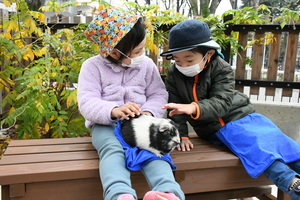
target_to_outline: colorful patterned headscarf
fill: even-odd
[[[96,18],[90,23],[85,31],[85,34],[89,40],[99,45],[100,49],[100,53],[103,57],[107,57],[113,49],[124,36],[128,33],[138,20],[140,16],[130,14],[117,9],[112,7],[107,7],[100,11]]]

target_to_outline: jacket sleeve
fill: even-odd
[[[165,81],[166,87],[169,94],[169,98],[168,102],[171,103],[180,103],[184,102],[180,99],[180,96],[176,87],[176,81],[174,75],[174,66],[171,66],[169,69],[168,74]],[[175,115],[171,117],[168,115],[168,118],[172,119],[175,123],[179,125],[179,130],[181,138],[182,137],[188,137],[188,130],[187,121],[189,116],[185,114],[180,114],[182,115]],[[170,110],[166,113],[169,114]]]
[[[198,120],[212,120],[217,119],[226,115],[230,110],[232,106],[232,102],[235,90],[234,91],[235,86],[235,82],[232,69],[230,65],[226,63],[215,60],[215,62],[211,64],[216,66],[211,66],[210,81],[211,84],[208,93],[207,91],[208,96],[207,99],[203,99],[196,102],[200,109],[200,115]]]
[[[115,120],[111,119],[111,110],[118,105],[116,102],[110,101],[106,101],[102,99],[101,91],[102,89],[100,84],[101,80],[99,69],[95,64],[95,63],[88,59],[88,60],[83,63],[79,76],[78,81],[78,92],[77,96],[79,109],[83,117],[92,124],[96,124],[95,123],[107,125],[112,124]]]

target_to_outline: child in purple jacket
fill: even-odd
[[[144,47],[146,42],[145,36],[146,32],[142,17],[128,14],[114,8],[104,8],[97,17],[87,28],[85,35],[92,41],[99,45],[100,50],[100,54],[90,58],[83,63],[79,76],[78,85],[78,100],[80,112],[86,120],[86,126],[92,129],[92,143],[97,150],[101,161],[99,165],[100,176],[103,188],[105,200],[135,200],[137,197],[135,190],[131,188],[130,172],[125,165],[125,157],[123,148],[113,132],[118,119],[127,119],[143,113],[157,117],[162,117],[165,111],[160,108],[167,103],[168,95],[157,68],[151,59],[145,56],[145,51]],[[152,190],[146,193],[143,199],[148,200],[163,199],[174,200],[185,199],[184,195],[174,178],[170,164],[162,159],[149,162],[141,169],[147,180]]]

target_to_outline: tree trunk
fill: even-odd
[[[200,13],[204,18],[208,16],[210,12],[209,7],[209,5],[210,1],[208,0],[200,0]]]
[[[163,1],[165,8],[165,10],[170,10],[171,8],[171,0],[166,0],[164,1]]]
[[[231,5],[233,9],[237,9],[237,0],[229,0]]]
[[[219,5],[221,1],[222,0],[212,0],[209,10],[210,10],[210,14],[215,14],[216,12],[216,10]]]
[[[198,4],[197,0],[189,0],[189,2],[191,6],[191,11],[192,15],[196,16],[200,15],[199,11],[198,10]]]
[[[34,11],[38,11],[38,10],[40,7],[45,5],[45,0],[25,0],[25,1],[28,5],[29,9]]]

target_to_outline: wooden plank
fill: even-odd
[[[90,143],[85,143],[81,144],[77,144],[67,145],[60,144],[56,145],[32,146],[26,146],[10,148],[10,145],[7,149],[4,155],[4,156],[8,155],[12,155],[31,154],[49,153],[60,152],[66,152],[94,150],[94,148],[92,144]]]
[[[26,192],[25,185],[24,183],[20,184],[14,184],[10,185],[10,197],[20,197],[24,196]]]
[[[86,23],[90,23],[93,19],[93,16],[86,16]]]
[[[218,146],[211,144],[205,145],[194,143],[195,140],[191,139],[192,143],[194,144],[194,148],[190,151],[184,152],[185,153],[201,153],[214,152],[225,151],[229,152],[229,149],[227,147],[223,146]],[[179,151],[178,152],[176,148],[172,153],[172,155],[181,154],[183,153]]]
[[[235,74],[235,78],[241,79],[245,79],[245,75],[246,57],[246,50],[244,49],[239,49],[237,58]],[[238,40],[238,44],[242,46],[244,48],[247,46],[248,34],[247,32],[240,32],[239,35]],[[241,92],[243,92],[243,86],[239,86],[237,84],[235,88]]]
[[[264,194],[260,196],[255,196],[260,200],[276,200],[278,199],[271,194]]]
[[[201,169],[191,170],[185,171],[185,179],[179,182],[180,185],[185,194],[188,194],[204,192],[221,191],[231,189],[245,188],[250,187],[254,187],[273,184],[264,176],[261,176],[255,179],[250,177],[246,172],[243,167],[225,167],[223,168],[217,168]]]
[[[91,160],[87,160],[59,162],[53,162],[36,164],[36,163],[31,164],[15,165],[13,167],[9,165],[0,166],[0,171],[5,173],[0,173],[0,185],[14,184],[32,182],[36,182],[51,181],[60,180],[77,179],[84,178],[99,177],[98,167],[99,163],[98,159],[93,159]]]
[[[92,149],[92,151],[69,152],[57,153],[49,153],[37,154],[31,155],[33,154],[26,154],[10,156],[5,156],[1,159],[1,163],[0,166],[7,165],[14,165],[21,164],[19,165],[34,163],[56,162],[65,161],[79,160],[83,160],[98,159],[98,155],[96,151]]]
[[[277,200],[292,200],[289,195],[278,189],[277,198]]]
[[[50,23],[58,23],[58,17],[54,15],[55,16],[51,16],[50,19]]]
[[[2,185],[1,188],[1,194],[2,200],[10,200],[9,193],[10,192],[9,189],[9,185]]]
[[[9,145],[10,147],[17,146],[17,147],[24,146],[38,146],[49,145],[66,144],[70,144],[87,143],[91,143],[91,137],[79,137],[77,138],[61,138],[43,139],[37,139],[19,140],[15,140],[11,141]]]
[[[274,33],[273,37],[274,39],[273,43],[270,46],[269,58],[267,76],[267,80],[272,80],[276,81],[277,77],[278,66],[279,56],[280,44],[280,40],[281,34],[279,33]],[[266,88],[265,96],[275,96],[275,88]]]
[[[263,63],[264,43],[264,32],[255,32],[254,38],[255,42],[253,46],[252,54],[253,52],[252,60],[252,64],[251,79],[254,80],[260,80],[261,78],[261,71]],[[259,87],[251,87],[250,90],[250,95],[258,95],[259,93]]]
[[[162,70],[161,74],[162,73],[163,74],[167,74],[168,70],[169,69],[165,67],[168,66],[172,65],[171,64],[171,61],[166,59],[166,57],[162,57],[162,61],[161,66],[158,67],[163,67]],[[163,48],[163,52],[165,52],[169,50],[168,41],[169,40],[165,40],[164,43]]]
[[[91,179],[80,179],[76,180],[56,181],[43,182],[26,184],[26,193],[24,196],[17,198],[11,198],[8,200],[51,200],[55,199],[62,200],[82,200],[86,199],[91,200],[99,200],[99,199],[103,200],[103,192],[100,180],[97,178],[93,178]],[[7,199],[2,199],[5,200]]]
[[[284,69],[284,81],[294,81],[295,69],[296,64],[296,60],[298,44],[299,32],[289,32],[288,38],[288,42],[286,50],[286,55]],[[284,88],[282,92],[282,96],[288,97],[292,97],[292,89]]]
[[[78,24],[81,23],[81,18],[78,14],[78,16],[73,16],[73,22]]]
[[[204,153],[194,154],[187,152],[181,154],[181,156],[172,155],[173,162],[174,162],[177,168],[177,170],[192,170],[197,169],[214,168],[230,166],[241,166],[241,163],[239,159],[234,155],[230,153],[226,152],[222,152]]]
[[[0,16],[1,20],[0,21],[0,25],[3,25],[7,20],[8,22],[9,14],[8,10],[4,9],[0,9]],[[0,28],[0,33],[4,32],[7,30]]]
[[[207,192],[194,194],[190,194],[186,195],[186,200],[206,200],[210,199],[215,200],[226,200],[231,199],[242,198],[258,196],[262,196],[262,195],[271,193],[271,187],[269,186],[263,186],[261,187],[249,188],[245,188],[233,190],[217,191],[211,192]]]

